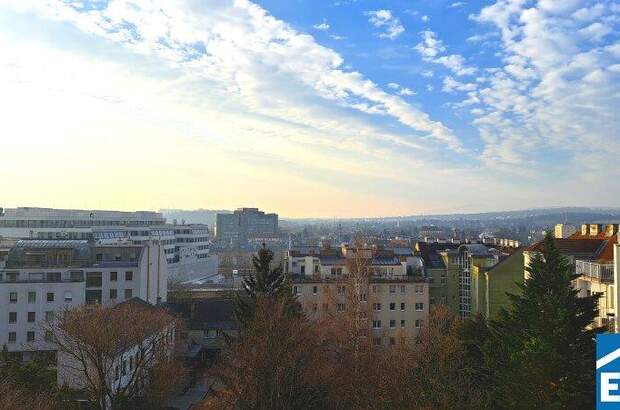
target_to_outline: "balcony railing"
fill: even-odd
[[[576,268],[576,273],[588,277],[597,279],[601,281],[614,281],[614,273],[613,264],[609,263],[607,264],[603,264],[596,262],[577,260],[575,268]]]

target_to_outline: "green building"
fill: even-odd
[[[519,248],[509,255],[501,258],[499,262],[490,267],[472,265],[471,270],[471,315],[479,313],[490,319],[496,318],[498,313],[502,307],[508,307],[511,303],[506,293],[519,293],[520,290],[517,284],[523,282],[524,263],[523,248]]]

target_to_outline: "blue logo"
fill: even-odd
[[[596,337],[596,381],[597,409],[620,409],[620,334],[598,334]]]

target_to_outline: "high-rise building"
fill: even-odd
[[[215,233],[217,242],[223,246],[235,248],[244,247],[247,245],[249,240],[276,235],[278,231],[278,215],[274,213],[267,214],[257,208],[239,208],[231,214],[217,214],[216,221],[216,229]]]

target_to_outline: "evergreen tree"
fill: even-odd
[[[521,295],[509,295],[513,305],[510,310],[504,309],[497,320],[489,323],[491,337],[483,348],[487,363],[485,367],[493,372],[490,378],[491,402],[492,407],[523,408],[593,408],[595,399],[595,333],[601,330],[590,327],[597,314],[598,295],[580,298],[572,282],[579,277],[570,263],[558,250],[552,237],[548,235],[544,241],[541,253],[536,255],[526,269],[530,277],[521,285]]]
[[[236,299],[235,314],[236,318],[242,326],[246,324],[254,317],[254,313],[258,296],[265,296],[274,300],[284,300],[286,303],[288,314],[295,316],[300,316],[303,312],[301,306],[292,294],[290,283],[287,279],[284,273],[281,264],[272,269],[271,265],[274,255],[272,251],[263,245],[257,254],[252,256],[252,263],[254,267],[254,271],[244,277],[242,284],[245,292],[244,296],[238,295]]]

